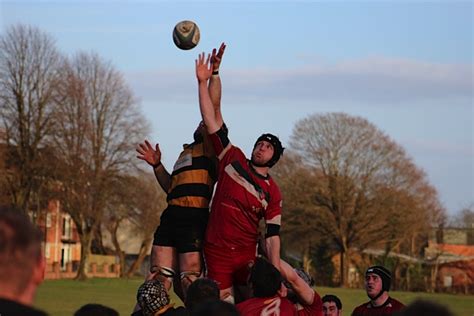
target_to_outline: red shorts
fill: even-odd
[[[236,249],[222,248],[206,244],[204,246],[204,253],[207,270],[207,277],[216,281],[221,290],[229,288],[235,285],[246,285],[249,275],[251,265],[254,263],[256,256],[256,246],[245,249]]]

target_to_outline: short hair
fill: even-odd
[[[192,310],[198,303],[211,300],[219,299],[220,292],[217,284],[214,280],[207,278],[201,278],[194,281],[189,287],[186,294],[185,305],[188,310]]]
[[[216,300],[206,301],[199,303],[194,310],[191,311],[191,316],[240,316],[240,314],[235,306],[236,305],[217,299]]]
[[[395,316],[429,316],[433,315],[442,316],[453,316],[453,313],[446,307],[438,303],[430,301],[417,299],[400,311],[393,314]]]
[[[41,259],[41,249],[42,233],[31,221],[29,217],[22,210],[12,207],[0,206],[0,283],[7,284],[18,294],[24,291],[28,284],[32,276],[31,271],[35,265],[39,263]]]
[[[255,297],[271,297],[277,294],[279,289],[281,288],[282,281],[283,279],[280,272],[269,262],[265,259],[261,257],[258,257],[255,262],[251,270],[249,280]]]
[[[99,304],[86,304],[79,308],[74,314],[74,316],[119,316],[119,314],[115,309]]]
[[[323,303],[328,302],[333,302],[335,303],[338,310],[341,310],[342,308],[342,303],[339,298],[336,295],[328,294],[322,297],[322,301]]]

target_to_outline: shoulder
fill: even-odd
[[[391,297],[390,298],[390,303],[393,307],[394,308],[402,308],[406,306],[401,302]]]
[[[362,312],[366,310],[367,310],[367,306],[369,303],[370,302],[365,302],[367,303],[364,303],[354,308],[354,309],[351,315],[353,316],[362,315]]]

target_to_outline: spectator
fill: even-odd
[[[6,207],[0,207],[0,315],[5,316],[17,315],[26,316],[37,316],[46,315],[45,313],[32,307],[37,288],[44,278],[45,263],[41,249],[42,235],[38,228],[32,224],[28,216],[19,210]]]

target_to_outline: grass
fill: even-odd
[[[54,316],[72,315],[78,308],[87,303],[99,303],[113,308],[120,312],[121,315],[130,315],[135,303],[135,298],[136,290],[143,281],[142,279],[92,279],[82,282],[70,280],[49,280],[44,282],[39,288],[36,300],[36,306]],[[439,294],[404,292],[391,292],[391,295],[395,298],[406,304],[418,298],[421,298],[438,302],[449,307],[458,316],[474,316],[474,296],[462,295]],[[343,305],[343,316],[349,316],[354,307],[368,300],[363,290],[320,287],[317,289],[321,296],[328,294],[334,294],[341,298]],[[182,303],[174,296],[172,298],[179,306]]]

